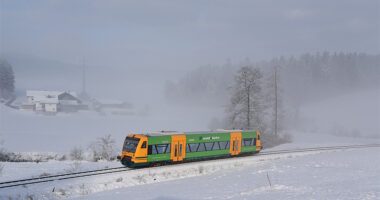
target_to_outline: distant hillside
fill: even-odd
[[[22,91],[26,89],[48,89],[55,90],[59,89],[64,90],[77,90],[81,88],[82,69],[80,66],[61,62],[59,61],[50,60],[26,55],[21,55],[9,54],[4,56],[7,61],[12,65],[15,73],[16,81],[16,87],[17,91]]]

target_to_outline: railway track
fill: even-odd
[[[94,170],[62,174],[45,176],[33,178],[14,180],[12,181],[0,182],[0,189],[8,188],[13,187],[22,186],[48,182],[64,180],[77,178],[84,177],[100,175],[115,173],[129,171],[134,169],[123,167],[114,167],[116,168],[111,168]],[[364,145],[355,145],[335,146],[323,147],[303,148],[284,150],[278,150],[261,152],[254,156],[260,156],[280,154],[293,153],[309,152],[318,151],[324,151],[337,150],[350,149],[365,148],[380,147],[380,144],[368,144]],[[206,161],[200,161],[203,162],[208,162]]]
[[[114,173],[126,171],[133,170],[125,167],[114,167],[116,168],[112,168],[93,170],[86,171],[71,173],[69,173],[54,175],[45,176],[33,178],[14,180],[12,181],[0,182],[0,189],[5,188],[20,186],[35,184],[40,183],[70,179],[84,177],[98,175]]]
[[[380,147],[380,144],[366,144],[364,145],[351,145],[339,146],[321,147],[302,148],[297,149],[281,150],[267,151],[265,152],[261,152],[257,155],[269,155],[273,154],[292,153],[304,152],[321,151],[333,150],[348,149],[363,148]]]

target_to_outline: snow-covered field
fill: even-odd
[[[60,113],[55,116],[49,116],[26,111],[13,110],[0,104],[0,141],[3,141],[3,147],[12,152],[53,152],[66,153],[70,151],[73,147],[80,146],[85,149],[98,138],[110,134],[115,139],[117,147],[121,147],[123,140],[128,133],[135,132],[144,132],[166,130],[182,130],[191,131],[206,130],[210,119],[214,116],[220,115],[223,110],[217,109],[207,108],[207,113],[204,113],[205,108],[195,107],[173,107],[163,104],[162,106],[149,109],[148,115],[135,115],[129,116],[109,115],[103,116],[91,111],[75,113]]]
[[[254,156],[183,164],[136,170],[112,174],[47,183],[7,189],[0,189],[3,196],[22,197],[30,196],[39,199],[109,199],[140,199],[255,199],[259,198],[266,199],[378,199],[380,195],[380,184],[378,180],[380,176],[380,158],[378,154],[379,147],[368,149],[338,150],[323,152],[294,153],[278,155]],[[12,177],[22,177],[37,176],[43,173],[61,173],[70,170],[76,170],[97,169],[103,167],[113,167],[121,165],[116,162],[105,162],[101,163],[81,162],[80,168],[76,168],[74,163],[54,161],[54,162],[23,164],[6,163],[0,180],[8,180]],[[314,141],[314,146],[322,146],[369,143],[379,143],[380,141],[337,137],[324,135],[325,140],[317,140],[322,135],[299,133],[294,132],[294,143],[279,146],[274,149],[286,149],[310,146],[307,141]]]
[[[342,150],[323,152],[295,153],[279,155],[256,156],[191,163],[130,171],[119,173],[45,183],[5,189],[0,189],[0,199],[24,199],[28,197],[36,199],[210,199],[380,199],[380,161],[379,148]],[[6,150],[13,152],[53,152],[50,154],[67,154],[74,146],[80,146],[86,149],[88,145],[99,137],[110,134],[115,138],[117,147],[121,147],[122,140],[129,131],[143,132],[154,130],[205,130],[211,118],[222,114],[222,109],[209,109],[198,107],[178,108],[165,105],[151,109],[149,115],[123,116],[102,116],[87,112],[72,114],[59,114],[55,116],[48,116],[32,113],[12,110],[8,107],[0,106],[0,137]],[[334,98],[328,101],[302,107],[300,113],[301,131],[289,131],[293,139],[292,143],[282,145],[263,151],[309,147],[380,143],[379,132],[380,117],[379,92],[375,90],[354,94],[350,97],[345,96]],[[122,166],[117,162],[99,162],[50,161],[37,163],[0,163],[3,168],[0,174],[0,182],[24,178],[38,177],[42,175],[54,174]],[[357,102],[362,98],[365,103],[358,108]]]
[[[380,161],[379,160],[378,149],[367,149],[363,150],[342,151],[323,153],[280,156],[252,159],[251,163],[235,161],[235,165],[219,170],[214,169],[226,164],[222,163],[216,164],[211,166],[203,165],[199,165],[199,168],[205,166],[205,171],[203,177],[201,172],[194,177],[184,178],[182,176],[189,177],[187,170],[183,170],[182,174],[174,170],[173,175],[179,177],[172,181],[159,182],[160,175],[157,176],[156,183],[147,185],[143,184],[132,187],[125,187],[86,196],[89,199],[207,199],[380,199],[379,167]],[[149,176],[143,177],[141,181],[152,182],[153,177]],[[271,186],[268,181],[267,174],[270,180]],[[84,197],[77,197],[73,199],[79,199]]]

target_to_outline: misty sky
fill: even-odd
[[[165,67],[169,69],[195,67],[207,64],[220,64],[229,59],[236,63],[246,58],[257,61],[283,55],[298,55],[305,52],[332,51],[380,53],[380,14],[379,1],[364,0],[324,1],[309,1],[305,0],[293,1],[252,1],[142,1],[94,0],[38,1],[0,0],[1,22],[1,53],[23,54],[78,64],[84,56],[88,65],[122,67]]]

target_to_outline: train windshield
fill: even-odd
[[[140,139],[136,138],[126,137],[123,147],[123,151],[125,151],[134,153],[135,152]]]

